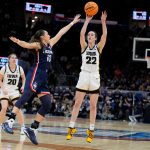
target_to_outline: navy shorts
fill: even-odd
[[[24,91],[29,90],[29,89],[35,93],[38,94],[50,94],[48,87],[48,76],[47,71],[42,69],[38,68],[38,65],[34,66],[36,67],[31,67],[28,72],[26,77],[26,81]]]

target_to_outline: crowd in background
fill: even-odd
[[[97,119],[106,120],[129,120],[129,116],[135,115],[139,115],[142,116],[136,120],[141,122],[144,121],[143,118],[146,108],[150,106],[150,92],[138,91],[125,90],[113,89],[102,88],[101,89],[97,107]],[[74,103],[74,99],[75,87],[62,86],[58,86],[54,87],[50,86],[51,96],[51,108],[49,111],[49,115],[56,116],[61,116],[70,117],[72,109]],[[30,103],[25,105],[24,108],[24,112],[27,113],[36,113],[38,109],[40,106],[40,101],[36,96],[31,99]],[[84,101],[80,109],[79,117],[84,118],[88,118],[89,116],[90,105],[89,100],[89,95],[85,96]]]

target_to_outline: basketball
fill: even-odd
[[[93,16],[97,14],[99,8],[97,4],[97,3],[90,1],[92,2],[87,2],[84,7],[84,9],[85,13],[89,16]]]

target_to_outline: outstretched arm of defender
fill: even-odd
[[[102,30],[102,35],[100,41],[97,46],[98,46],[98,47],[100,51],[101,54],[102,51],[104,46],[105,46],[107,35],[107,31],[106,22],[107,14],[105,10],[104,13],[103,11],[101,16]]]
[[[51,39],[50,40],[50,45],[52,46],[56,44],[60,39],[72,26],[78,22],[79,22],[80,18],[80,17],[79,13],[78,15],[76,15],[73,21],[66,26],[61,29],[56,35],[56,36]]]
[[[89,23],[92,18],[93,17],[91,17],[87,15],[86,14],[86,19],[80,33],[80,40],[81,50],[84,50],[86,47],[87,46],[85,34],[87,29],[87,27]]]
[[[35,49],[36,50],[41,48],[40,43],[36,42],[30,43],[20,40],[15,37],[11,37],[13,36],[9,37],[11,41],[12,41],[20,46],[24,48],[31,49]]]

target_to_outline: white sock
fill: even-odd
[[[94,126],[94,124],[90,124],[90,130],[94,131],[95,124]]]
[[[14,119],[10,119],[5,122],[8,122],[9,125],[12,129],[14,122],[15,124],[15,120]]]
[[[25,128],[25,124],[23,124],[22,123],[21,128]]]
[[[74,128],[75,124],[75,122],[70,122],[69,125],[70,128]]]

